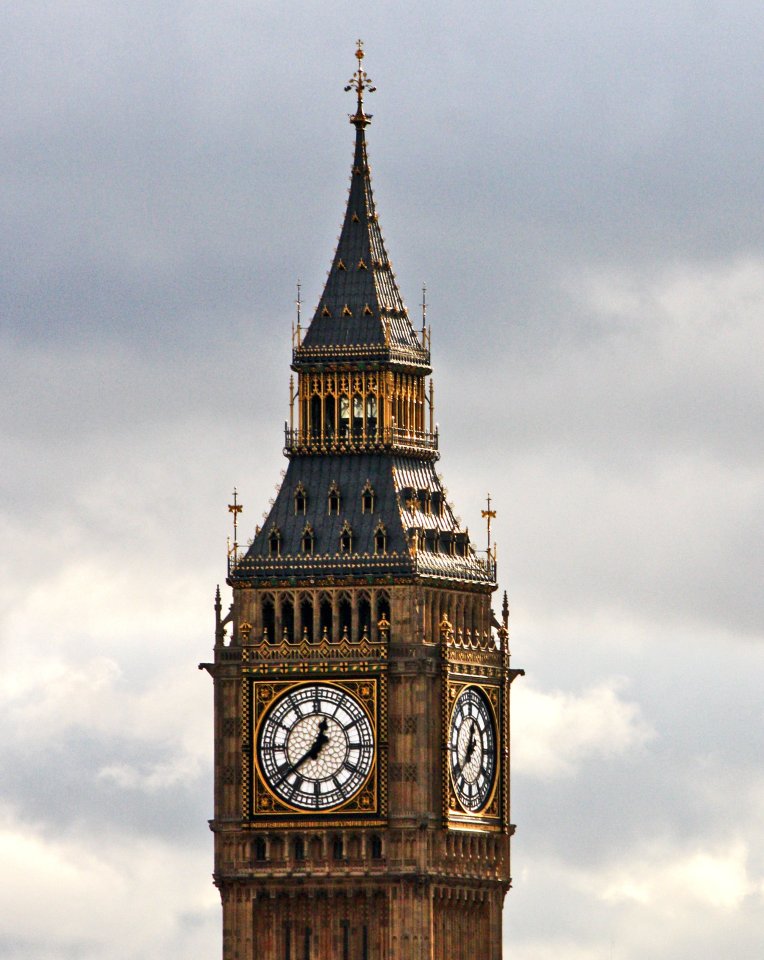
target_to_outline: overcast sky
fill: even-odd
[[[366,67],[376,84],[368,140],[380,219],[404,297],[415,318],[426,280],[444,478],[459,515],[481,541],[480,509],[488,489],[496,502],[501,586],[510,592],[513,661],[528,671],[515,685],[513,745],[514,888],[507,898],[505,940],[511,960],[760,960],[764,938],[764,594],[762,590],[764,346],[764,8],[755,0],[388,2],[22,0],[0,11],[0,261],[2,514],[0,518],[0,956],[5,960],[200,960],[220,955],[220,907],[212,884],[211,683],[195,666],[212,653],[214,585],[224,579],[231,489],[238,485],[250,536],[280,479],[296,280],[311,314],[320,294],[342,218],[352,156],[351,97],[344,92],[358,35],[366,39]]]

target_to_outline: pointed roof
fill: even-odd
[[[293,363],[295,367],[316,363],[379,360],[429,368],[429,351],[423,346],[410,321],[387,254],[373,198],[365,135],[365,129],[372,117],[363,110],[363,92],[375,90],[362,66],[363,51],[360,44],[357,51],[358,69],[345,90],[355,89],[357,96],[357,111],[349,120],[356,128],[356,140],[348,201],[341,233],[325,287],[309,327],[294,352]]]
[[[433,462],[416,457],[362,453],[344,458],[328,455],[293,458],[270,510],[243,557],[233,560],[229,571],[230,581],[260,582],[312,576],[419,576],[446,582],[466,582],[495,586],[495,566],[492,559],[480,555],[470,543],[469,536],[451,507]],[[327,510],[330,491],[336,491],[338,498],[337,512]],[[379,550],[374,538],[380,527],[384,534],[384,547]],[[352,536],[348,550],[340,544],[345,530]],[[373,494],[370,507],[363,500],[367,489]],[[311,532],[310,544],[306,547],[305,532]],[[277,550],[270,545],[273,536],[278,542]]]

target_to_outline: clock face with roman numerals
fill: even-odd
[[[346,689],[326,683],[310,683],[293,686],[272,704],[263,718],[257,739],[259,765],[267,785],[283,802],[299,810],[314,811],[330,810],[344,804],[360,791],[368,779],[374,764],[374,737],[372,723],[363,705]]]
[[[449,730],[448,754],[452,783],[459,801],[465,810],[473,813],[481,810],[486,804],[491,794],[496,770],[496,736],[492,711],[483,692],[478,687],[467,687],[457,697],[452,713]]]

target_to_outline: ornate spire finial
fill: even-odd
[[[357,106],[356,113],[350,116],[350,122],[357,126],[364,127],[370,122],[372,115],[365,113],[363,109],[363,91],[373,92],[377,89],[372,84],[371,79],[363,68],[362,63],[364,57],[363,42],[360,38],[357,42],[356,56],[358,63],[358,68],[344,88],[346,92],[355,89],[357,96]]]
[[[238,562],[238,514],[242,512],[243,508],[238,502],[238,497],[237,490],[234,486],[233,495],[233,504],[228,504],[228,511],[233,514],[233,532],[234,536],[232,549],[229,546],[229,563],[232,556],[234,563]]]
[[[490,561],[491,547],[491,520],[497,517],[496,511],[491,509],[491,496],[489,492],[487,495],[487,507],[485,510],[481,510],[481,515],[487,522],[487,553]]]
[[[293,335],[293,350],[295,347],[300,348],[302,336],[301,321],[301,308],[302,304],[301,293],[301,282],[298,278],[297,283],[297,297],[295,302],[297,315],[296,342]]]

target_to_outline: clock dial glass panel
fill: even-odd
[[[459,801],[467,811],[476,812],[484,808],[492,791],[496,768],[496,737],[492,711],[482,691],[474,687],[469,687],[460,693],[454,706],[450,725],[448,751],[452,782]]]
[[[277,699],[265,715],[260,728],[257,748],[261,771],[271,790],[285,803],[304,810],[326,810],[345,803],[361,789],[372,771],[374,760],[374,740],[372,724],[363,706],[346,690],[327,684],[307,684],[290,690]]]

